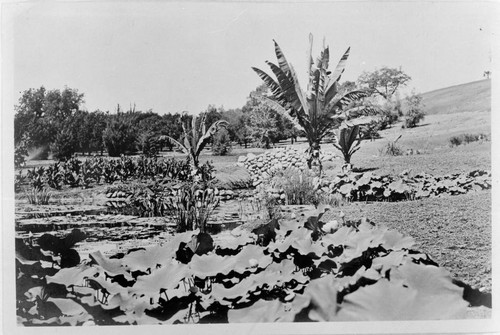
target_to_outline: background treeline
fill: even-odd
[[[47,159],[51,153],[54,159],[65,160],[77,153],[88,155],[92,153],[105,154],[115,157],[125,154],[141,153],[147,156],[157,155],[160,150],[174,150],[173,145],[167,141],[160,141],[159,136],[166,135],[182,141],[183,130],[182,124],[190,123],[193,116],[185,112],[169,113],[137,110],[132,104],[126,111],[119,104],[113,112],[97,110],[90,112],[83,109],[84,95],[77,90],[66,87],[62,90],[46,90],[43,86],[37,89],[30,89],[22,92],[15,110],[14,124],[15,130],[15,166],[23,166],[26,155],[30,158]],[[270,148],[279,141],[288,140],[293,144],[304,133],[295,127],[289,119],[263,104],[255,96],[269,94],[267,86],[263,83],[250,93],[244,106],[234,109],[224,109],[210,104],[204,112],[206,127],[218,120],[227,120],[228,126],[220,129],[211,140],[211,149],[214,155],[224,155],[229,153],[235,144],[245,148],[255,146]],[[361,102],[365,105],[371,105],[379,113],[371,122],[362,126],[359,135],[362,139],[373,139],[379,137],[378,132],[403,119],[403,127],[410,128],[416,126],[424,117],[420,96],[413,93],[403,99],[399,98],[398,89],[409,82],[410,78],[400,69],[383,68],[375,71],[362,73],[357,82],[347,81],[339,84],[338,91],[343,93],[362,88],[369,90],[372,94]]]
[[[186,113],[165,113],[159,114],[151,110],[139,111],[132,105],[125,111],[119,104],[114,112],[96,110],[92,112],[81,109],[85,97],[75,89],[49,90],[41,87],[24,91],[15,110],[14,127],[16,147],[23,146],[36,153],[39,159],[47,159],[50,152],[56,160],[68,158],[77,153],[85,154],[98,153],[116,157],[125,154],[140,152],[146,155],[156,155],[160,149],[173,150],[172,143],[158,141],[159,136],[166,135],[179,139],[183,132],[182,121],[190,120],[192,116]],[[232,143],[245,147],[254,145],[268,147],[279,141],[289,139],[295,140],[300,133],[288,120],[274,111],[262,106],[252,98],[248,98],[247,103],[241,108],[226,110],[222,107],[209,106],[205,109],[207,126],[220,119],[228,120],[229,126],[225,129],[221,129],[213,140],[217,145],[212,148],[216,154],[225,154],[230,151]],[[261,91],[266,89],[262,86],[256,89]]]

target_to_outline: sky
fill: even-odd
[[[193,113],[204,111],[210,103],[227,109],[243,107],[248,96],[261,82],[250,67],[254,66],[270,72],[265,60],[276,61],[272,39],[276,40],[296,70],[305,90],[309,32],[314,35],[313,55],[317,55],[324,40],[330,47],[330,66],[334,67],[349,45],[352,49],[342,80],[356,80],[363,71],[372,71],[383,66],[400,67],[413,78],[406,90],[420,93],[449,86],[483,79],[483,72],[491,69],[491,44],[497,36],[492,25],[500,12],[498,2],[446,1],[417,1],[271,2],[264,3],[248,2],[93,2],[72,1],[68,2],[15,3],[2,6],[2,17],[10,22],[2,30],[4,45],[3,53],[12,56],[11,82],[4,80],[3,85],[12,85],[13,101],[17,101],[24,90],[44,86],[49,89],[73,88],[84,94],[86,110],[114,111],[118,103],[127,110],[134,103],[137,110],[152,110],[160,114],[187,111]]]

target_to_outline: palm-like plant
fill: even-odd
[[[310,34],[309,65],[309,82],[305,94],[299,84],[297,76],[292,66],[286,59],[278,44],[274,41],[278,65],[266,61],[275,76],[276,80],[260,69],[253,67],[252,68],[266,84],[271,91],[272,97],[262,96],[258,97],[264,104],[289,118],[295,125],[304,130],[309,143],[308,154],[309,152],[308,165],[310,169],[314,162],[319,168],[321,174],[321,162],[319,158],[320,142],[331,130],[339,127],[346,120],[355,118],[361,115],[375,112],[368,106],[359,105],[353,106],[354,103],[365,97],[369,96],[370,92],[365,90],[353,90],[341,96],[338,94],[340,78],[345,69],[345,64],[349,55],[350,47],[343,55],[333,72],[328,70],[329,62],[329,48],[324,46],[322,51],[315,63],[312,57],[312,50],[313,38]]]
[[[187,154],[190,160],[191,171],[194,176],[198,173],[199,165],[199,157],[202,151],[209,142],[211,137],[217,132],[219,128],[228,126],[228,122],[224,120],[220,120],[216,121],[207,129],[205,122],[206,118],[206,114],[201,114],[199,123],[197,121],[198,117],[194,116],[192,117],[191,128],[189,128],[189,121],[185,120],[182,124],[183,134],[179,140],[177,140],[165,134],[158,139],[163,140],[168,140],[182,150],[183,153]]]
[[[354,153],[360,149],[360,145],[361,139],[359,135],[360,129],[359,125],[355,125],[352,127],[344,127],[340,129],[337,135],[337,143],[333,143],[333,145],[336,149],[340,150],[343,155],[345,163],[344,166],[344,170],[350,170],[352,166],[351,163],[351,158]]]

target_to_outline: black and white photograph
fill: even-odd
[[[500,2],[496,1],[101,1],[4,1],[1,5],[1,103],[2,331],[6,334],[97,334],[140,333],[279,334],[500,333],[497,281],[499,217],[494,194],[500,182],[495,172],[498,111],[497,61],[499,40]]]

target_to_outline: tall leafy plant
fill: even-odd
[[[206,114],[201,114],[197,123],[198,117],[193,115],[190,126],[189,121],[185,119],[182,123],[183,134],[179,140],[177,140],[170,136],[166,135],[160,136],[160,140],[165,140],[169,141],[181,149],[183,153],[187,154],[190,160],[191,168],[192,172],[194,175],[198,174],[200,165],[199,161],[199,157],[202,151],[209,142],[211,137],[216,133],[219,128],[228,126],[228,122],[224,120],[220,120],[216,121],[207,128],[206,125]]]
[[[329,48],[324,46],[322,51],[315,62],[312,56],[313,37],[310,33],[309,64],[308,72],[309,80],[306,93],[301,89],[296,73],[292,66],[286,59],[279,45],[274,41],[278,65],[267,61],[276,79],[256,67],[252,68],[271,90],[272,96],[260,96],[259,98],[269,107],[288,117],[299,129],[303,129],[308,140],[309,145],[308,152],[308,166],[317,165],[321,175],[320,142],[326,135],[330,134],[332,129],[338,128],[345,121],[351,118],[351,124],[355,124],[353,119],[370,112],[375,112],[368,106],[354,104],[371,93],[365,90],[353,90],[343,94],[339,94],[339,81],[345,69],[345,65],[349,55],[350,47],[346,51],[333,71],[329,71]]]
[[[343,156],[345,163],[345,168],[350,170],[352,166],[351,163],[351,159],[352,155],[360,149],[361,138],[360,137],[360,125],[355,125],[352,127],[346,127],[342,128],[338,131],[337,138],[337,143],[333,143],[333,146],[341,152]]]

